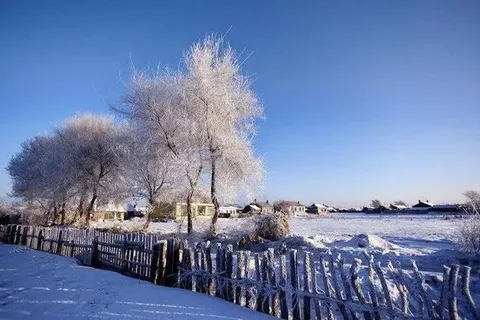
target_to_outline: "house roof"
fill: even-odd
[[[317,204],[315,203],[311,206],[314,206],[320,209],[326,209],[329,207],[323,204]]]
[[[427,200],[428,201],[425,201],[419,200],[417,204],[411,207],[415,207],[426,206],[432,207],[435,205]]]
[[[285,200],[281,202],[280,205],[289,206],[304,206],[298,201],[289,201]]]
[[[261,210],[259,207],[253,204],[250,204],[246,206],[249,207],[255,210]]]
[[[257,201],[254,203],[252,203],[258,207],[273,208],[273,205],[272,205],[266,201]]]
[[[401,209],[407,209],[408,207],[404,205],[400,205],[390,204],[391,209],[392,208]]]

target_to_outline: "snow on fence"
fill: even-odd
[[[5,243],[26,245],[34,249],[77,258],[83,263],[93,267],[112,270],[159,285],[182,288],[214,296],[283,319],[359,319],[374,320],[386,318],[395,319],[480,319],[480,312],[476,307],[470,291],[470,267],[455,265],[444,267],[443,280],[438,284],[439,290],[432,290],[426,283],[424,277],[412,261],[412,273],[390,263],[384,268],[365,253],[365,265],[360,258],[348,264],[340,256],[329,253],[323,255],[315,262],[312,253],[292,250],[280,254],[271,249],[261,253],[253,253],[246,251],[234,251],[232,246],[219,244],[212,246],[207,242],[189,246],[187,242],[176,239],[161,240],[158,235],[138,233],[119,234],[91,229],[50,228],[16,225],[0,226],[0,238]]]

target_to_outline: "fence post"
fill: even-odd
[[[27,245],[27,239],[28,229],[30,229],[26,226],[23,227],[23,232],[21,240],[21,244],[23,245]]]
[[[279,301],[280,299],[280,318],[283,319],[288,319],[288,308],[286,294],[287,272],[286,261],[286,257],[284,254],[280,255],[280,275],[279,279],[278,286],[280,290]]]
[[[290,265],[290,279],[292,291],[292,296],[293,318],[296,319],[300,319],[300,310],[299,299],[296,291],[299,289],[298,281],[297,260],[297,251],[293,249],[289,251]]]
[[[75,245],[74,240],[71,240],[70,243],[70,252],[69,256],[72,257],[74,256],[74,247]]]
[[[230,302],[234,303],[235,299],[235,294],[234,287],[232,281],[234,275],[233,272],[233,246],[231,245],[227,245],[226,252],[226,256],[225,260],[226,266],[225,272],[226,270],[227,286],[227,300]]]
[[[32,226],[32,231],[30,232],[32,232],[30,236],[29,247],[32,248],[33,248],[33,242],[35,238],[35,229],[37,228],[33,227]]]
[[[123,237],[122,247],[121,251],[122,261],[122,272],[125,274],[127,274],[129,270],[128,270],[127,251],[127,245],[126,234],[124,234]]]
[[[37,244],[37,248],[35,249],[39,250],[43,250],[43,231],[41,228],[38,235]]]
[[[179,269],[180,263],[182,257],[180,256],[183,254],[180,249],[180,242],[178,239],[174,239],[173,246],[173,254],[172,259],[173,257],[172,266],[172,276],[171,274],[173,286],[177,286],[178,284]]]
[[[342,301],[343,299],[341,291],[340,282],[337,275],[335,265],[335,260],[333,255],[330,251],[329,253],[330,263],[330,270],[334,289],[337,300]],[[342,303],[336,304],[339,308],[344,319],[348,319],[349,315],[344,304]],[[339,267],[338,263],[336,267]]]
[[[244,267],[245,261],[244,252],[242,251],[238,251],[237,254],[237,281],[239,280],[243,280],[245,277],[245,265]],[[242,298],[242,285],[237,283],[235,291],[236,291],[236,303],[240,306],[243,299]]]
[[[14,243],[18,245],[20,242],[21,228],[23,227],[20,225],[18,225],[16,230]]]
[[[98,238],[95,236],[94,240],[92,242],[91,261],[91,266],[97,268],[95,267],[100,267],[98,259]]]
[[[17,226],[16,225],[12,225],[10,230],[9,239],[8,243],[12,244],[16,243],[13,241],[15,240],[16,230]]]
[[[461,285],[463,294],[466,299],[469,309],[473,316],[475,320],[480,320],[480,313],[476,308],[475,303],[471,295],[470,290],[470,277],[471,267],[467,266],[463,266],[462,269],[462,283]]]
[[[359,272],[361,263],[360,259],[355,258],[351,266],[351,280],[354,291],[356,294],[360,303],[364,305],[368,304],[367,303],[362,289],[361,284],[359,277]],[[367,311],[364,311],[364,318],[367,320],[371,320],[372,318],[371,314]]]
[[[165,285],[165,275],[167,259],[167,243],[165,240],[161,240],[159,244],[159,252],[157,272],[157,277],[155,283],[156,284],[161,285]]]
[[[457,305],[457,299],[456,295],[457,289],[456,291],[458,273],[459,271],[459,266],[455,264],[451,265],[451,269],[449,281],[449,295],[448,299],[449,319],[454,320],[455,320],[459,319]]]
[[[9,238],[11,230],[11,225],[7,225],[2,238],[2,242],[7,243],[8,243]]]
[[[215,285],[215,296],[221,298],[225,299],[226,297],[226,290],[225,286],[221,287],[223,282],[221,278],[225,276],[224,274],[225,268],[224,270],[225,262],[225,251],[223,247],[222,249],[221,243],[217,243],[216,258],[216,272]]]
[[[213,276],[213,271],[211,253],[211,244],[209,243],[205,249],[206,261],[206,265],[207,273],[209,274],[207,282],[207,293],[210,295],[214,295],[214,288],[212,274]]]
[[[311,271],[312,257],[312,253],[308,252],[305,252],[304,259],[304,290],[307,294],[303,299],[303,315],[304,319],[309,319],[311,318],[310,313],[311,301],[311,297],[307,295],[312,293],[313,292],[312,285],[312,276]]]
[[[150,281],[155,284],[155,280],[157,276],[158,266],[158,260],[160,249],[160,245],[155,243],[152,249],[152,255],[150,269]]]
[[[63,230],[60,230],[58,238],[58,241],[56,253],[57,255],[61,255],[62,251],[63,241],[62,237],[63,235]]]

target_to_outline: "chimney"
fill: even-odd
[[[269,202],[270,201],[266,200],[266,203],[269,204]]]

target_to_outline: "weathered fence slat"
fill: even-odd
[[[470,292],[470,276],[471,268],[468,266],[462,266],[462,281],[461,285],[462,289],[462,292],[465,298],[469,309],[471,313],[475,320],[480,320],[480,314],[479,310],[476,309],[475,302],[474,302]]]
[[[292,314],[294,319],[300,319],[300,311],[299,298],[296,292],[299,288],[298,280],[297,263],[297,250],[289,250],[290,278],[290,285],[292,289],[291,293],[292,299],[291,297],[292,303]]]
[[[320,260],[320,270],[322,278],[324,289],[325,294],[327,298],[330,298],[331,296],[329,283],[327,271],[327,266],[324,255],[322,256]],[[333,314],[331,308],[330,302],[326,301],[324,304],[326,308],[327,312],[327,316],[329,319],[333,319]]]
[[[449,282],[448,302],[449,318],[451,320],[455,320],[459,319],[458,313],[457,300],[456,294],[457,286],[457,281],[459,270],[459,266],[455,264],[454,263],[451,267]]]
[[[340,284],[340,282],[337,276],[337,274],[335,266],[335,260],[333,254],[330,252],[328,252],[330,260],[329,259],[330,264],[330,268],[332,280],[336,298],[338,301],[342,301],[344,300],[342,296]],[[344,319],[348,320],[349,319],[349,315],[344,304],[343,303],[339,303],[338,306]]]
[[[287,272],[286,257],[284,254],[280,255],[280,259],[278,287],[280,288],[280,293],[279,297],[280,303],[280,312],[281,310],[280,318],[285,319],[289,318],[288,317],[288,308],[286,292],[287,278]]]

